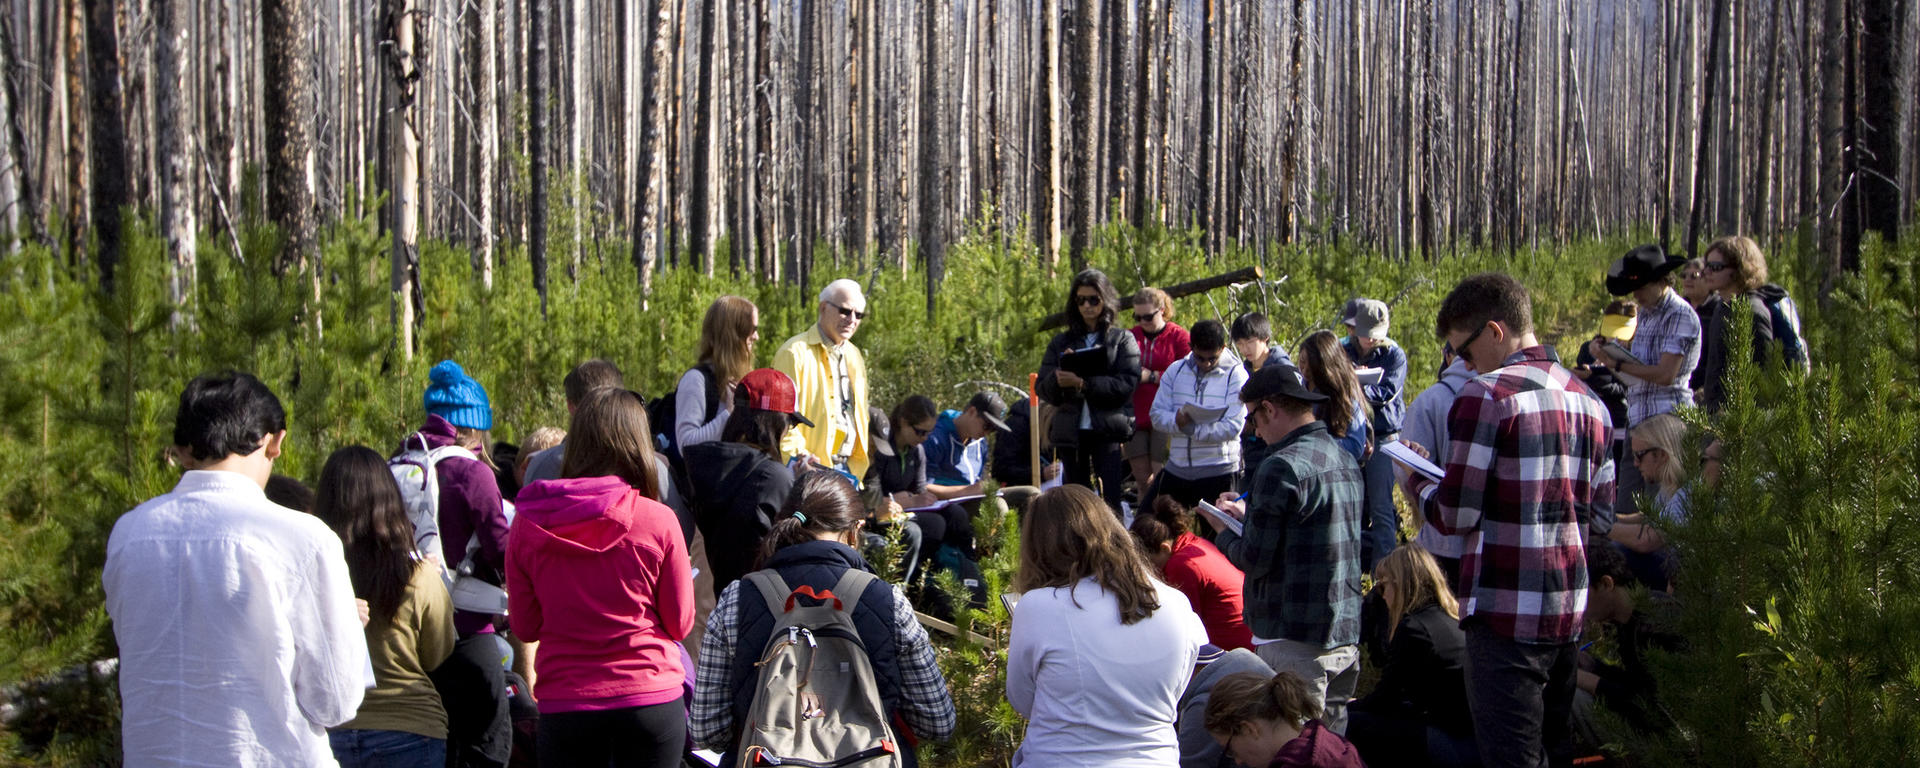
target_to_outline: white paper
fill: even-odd
[[[1381,446],[1380,450],[1397,463],[1419,474],[1437,482],[1444,478],[1444,469],[1418,454],[1401,442],[1395,441]]]
[[[1199,424],[1215,421],[1223,417],[1229,409],[1225,406],[1209,408],[1190,403],[1182,406],[1179,411],[1186,414],[1192,423]]]
[[[1049,465],[1055,468],[1054,477],[1050,480],[1044,480],[1037,486],[1042,492],[1053,488],[1060,487],[1064,482],[1064,470],[1063,463],[1058,460]]]
[[[1008,615],[1011,616],[1023,593],[1007,592],[1000,595],[1000,599],[1004,606]]]
[[[1357,378],[1362,385],[1372,385],[1380,382],[1384,372],[1382,368],[1374,367],[1356,367],[1354,370]]]
[[[1230,531],[1236,535],[1243,535],[1244,523],[1240,520],[1234,518],[1205,500],[1201,500],[1195,508],[1201,511],[1218,529]]]
[[[1120,502],[1120,508],[1122,527],[1126,529],[1130,529],[1135,516],[1133,509],[1130,503],[1124,500]]]

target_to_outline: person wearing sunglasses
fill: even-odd
[[[1757,243],[1747,237],[1734,236],[1718,239],[1708,246],[1703,261],[1702,287],[1712,295],[1705,322],[1697,388],[1702,407],[1710,413],[1718,411],[1724,404],[1730,350],[1729,327],[1741,317],[1747,318],[1751,328],[1751,356],[1754,363],[1765,365],[1771,361],[1775,326],[1769,305],[1786,296],[1785,290],[1768,282],[1767,262]]]
[[[1658,518],[1662,523],[1677,524],[1686,520],[1688,510],[1687,469],[1683,459],[1687,430],[1685,423],[1672,414],[1661,414],[1638,425],[1630,432],[1630,458],[1655,490],[1654,504],[1660,511]],[[1620,546],[1639,580],[1653,591],[1669,591],[1674,562],[1671,550],[1654,518],[1642,512],[1622,512],[1608,534],[1609,539]]]
[[[1132,297],[1132,314],[1135,324],[1130,330],[1141,355],[1140,383],[1133,392],[1135,431],[1125,450],[1125,456],[1137,488],[1142,489],[1141,506],[1146,506],[1144,492],[1151,480],[1167,462],[1170,434],[1155,427],[1149,413],[1163,376],[1174,362],[1183,358],[1191,351],[1189,331],[1173,321],[1174,309],[1171,297],[1160,288],[1146,287]]]
[[[1101,497],[1118,510],[1127,473],[1121,450],[1131,436],[1135,425],[1132,395],[1140,380],[1140,353],[1131,333],[1114,325],[1120,299],[1105,273],[1090,268],[1075,275],[1070,285],[1065,313],[1068,327],[1049,341],[1036,382],[1039,397],[1059,409],[1049,428],[1049,437],[1064,465],[1066,482],[1093,488],[1097,477]]]
[[[865,476],[870,464],[870,447],[867,369],[862,351],[850,342],[868,313],[868,303],[858,282],[844,278],[831,281],[818,296],[818,321],[807,330],[786,340],[775,352],[771,367],[789,376],[795,389],[800,414],[811,423],[791,430],[779,445],[780,453],[800,473],[813,468],[833,468],[857,479]]]
[[[1465,536],[1466,548],[1461,565],[1462,626],[1466,635],[1468,689],[1475,735],[1484,765],[1535,768],[1568,748],[1576,653],[1588,583],[1584,554],[1590,520],[1611,514],[1614,480],[1610,418],[1601,403],[1534,334],[1530,293],[1510,275],[1490,272],[1464,278],[1442,302],[1434,329],[1480,376],[1464,384],[1449,412],[1449,441],[1437,451],[1402,441],[1411,451],[1430,456],[1444,471],[1439,480],[1401,470],[1403,491],[1423,517],[1442,534]],[[1692,311],[1666,291],[1689,322]],[[1644,314],[1638,334],[1648,332]]]

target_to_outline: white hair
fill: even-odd
[[[862,307],[866,304],[861,286],[857,281],[846,278],[841,278],[828,283],[819,294],[819,302],[833,302],[837,296],[851,304]]]

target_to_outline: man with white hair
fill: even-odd
[[[850,341],[867,312],[867,302],[859,283],[843,278],[830,282],[819,295],[817,324],[784,342],[775,352],[772,367],[787,374],[795,385],[797,409],[813,424],[791,428],[781,442],[782,455],[789,459],[798,457],[803,464],[840,469],[855,478],[865,477],[869,463],[868,389],[864,356]]]

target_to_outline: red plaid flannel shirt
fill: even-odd
[[[1559,363],[1545,347],[1535,346],[1515,352],[1502,367],[1463,386],[1449,416],[1450,444],[1435,451],[1435,460],[1445,468],[1444,481],[1418,480],[1413,484],[1424,516],[1440,533],[1466,536],[1461,568],[1463,616],[1477,616],[1498,634],[1529,645],[1572,642],[1580,635],[1588,585],[1584,553],[1586,527],[1597,499],[1613,498],[1615,471],[1609,451],[1611,430],[1608,412],[1590,390]]]

